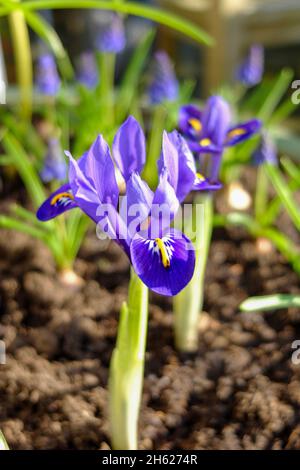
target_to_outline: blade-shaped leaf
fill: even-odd
[[[212,45],[214,41],[209,34],[191,22],[182,18],[175,14],[158,8],[153,6],[144,5],[136,2],[126,2],[94,0],[36,0],[32,1],[26,1],[20,5],[16,5],[15,8],[19,8],[23,10],[60,9],[92,9],[111,10],[126,14],[129,14],[146,18],[169,27],[191,38],[200,43],[203,43],[207,45]],[[7,9],[3,8],[0,12],[2,15],[7,13]]]
[[[121,84],[120,89],[117,100],[117,116],[120,123],[124,118],[128,112],[129,107],[132,102],[135,95],[137,91],[137,86],[139,82],[140,76],[142,71],[155,36],[155,30],[150,30],[145,36],[137,47],[128,66],[127,67],[126,72]]]
[[[25,11],[25,18],[30,27],[34,30],[36,34],[42,38],[49,46],[52,50],[58,61],[58,65],[62,75],[64,78],[68,79],[72,78],[74,74],[71,63],[69,59],[68,55],[59,37],[56,32],[48,22],[37,13],[30,11]]]
[[[3,135],[2,144],[7,154],[11,158],[23,181],[28,193],[35,204],[37,208],[46,198],[45,192],[37,173],[34,167],[27,154],[23,148],[20,143],[13,135],[7,132]]]
[[[300,295],[284,294],[273,294],[275,295],[263,296],[251,297],[247,299],[241,304],[239,308],[243,311],[247,312],[262,311],[266,311],[285,308],[294,307],[300,307]]]

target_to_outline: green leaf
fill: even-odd
[[[200,43],[203,43],[207,45],[212,45],[214,42],[210,35],[191,22],[182,18],[177,15],[152,6],[145,5],[135,2],[104,1],[100,0],[36,0],[32,1],[27,1],[20,5],[16,5],[15,8],[21,8],[23,11],[49,9],[92,9],[111,10],[126,14],[144,17],[169,27],[191,38]],[[6,14],[4,8],[1,14]]]
[[[300,276],[300,252],[298,247],[292,242],[290,238],[279,231],[277,229],[268,227],[269,228],[264,228],[257,234],[270,240],[278,250],[289,262],[292,266],[295,272],[297,272]]]
[[[73,78],[74,74],[72,66],[67,53],[63,46],[62,42],[56,32],[49,23],[42,18],[39,14],[34,12],[24,10],[25,18],[30,27],[34,30],[36,34],[42,38],[49,46],[52,50],[58,61],[58,65],[62,75],[64,78],[69,79]]]
[[[8,229],[10,229],[22,232],[32,236],[32,237],[40,239],[45,241],[45,239],[46,233],[42,230],[32,226],[22,221],[17,220],[12,217],[4,215],[0,215],[0,227]]]
[[[99,107],[101,110],[101,116],[102,120],[101,125],[105,125],[106,128],[110,129],[114,127],[114,110],[115,90],[114,86],[115,72],[116,55],[111,53],[98,52],[97,56],[99,67],[100,82],[99,87]]]
[[[282,157],[280,161],[281,164],[283,168],[292,180],[300,187],[300,171],[299,166],[296,165],[290,158],[286,157]]]
[[[1,116],[1,120],[8,129],[18,140],[22,142],[24,147],[25,147],[35,156],[37,160],[42,160],[45,155],[45,145],[42,139],[36,130],[31,122],[27,121],[23,121],[17,120],[13,114],[6,114]]]
[[[290,217],[296,228],[300,231],[300,212],[298,207],[294,200],[293,194],[288,185],[277,166],[265,163],[264,167],[269,178]]]
[[[90,224],[90,219],[79,210],[75,211],[75,209],[69,216],[67,222],[67,232],[68,248],[69,260],[74,261],[81,246],[86,233],[88,228]]]
[[[17,204],[16,204],[11,207],[11,212],[16,216],[30,223],[31,224],[40,228],[43,230],[48,231],[48,226],[45,226],[43,222],[41,222],[37,219],[36,214],[32,212]],[[47,230],[44,229],[47,228]]]
[[[243,112],[247,112],[256,113],[261,106],[261,105],[266,99],[271,88],[273,87],[277,77],[276,77],[271,80],[264,78],[262,82],[247,94],[246,99],[242,103],[240,107]]]
[[[283,207],[280,198],[277,194],[269,204],[265,212],[262,216],[260,220],[260,223],[264,226],[269,226],[273,224],[274,223]],[[288,186],[290,190],[294,193],[298,188],[299,190],[299,184],[296,180],[292,180],[288,182]]]
[[[32,57],[29,33],[24,14],[19,8],[10,12],[8,17],[14,54],[16,74],[18,84],[19,96],[19,101],[17,111],[19,115],[22,119],[30,121],[32,112],[32,94],[33,82]],[[14,4],[20,6],[19,0],[15,0]],[[8,0],[8,2],[13,3]]]
[[[259,225],[250,215],[234,212],[224,215],[218,214],[214,216],[214,226],[242,226],[254,237],[264,237],[270,240],[274,245],[292,265],[294,270],[300,275],[300,251],[287,236],[272,227],[266,227]]]
[[[137,47],[126,70],[124,77],[121,84],[117,100],[117,113],[118,121],[121,122],[128,113],[129,108],[134,99],[134,97],[138,90],[138,85],[140,77],[142,71],[155,36],[155,30],[150,30],[145,35]]]
[[[270,120],[269,124],[272,126],[278,125],[279,124],[288,117],[294,112],[295,112],[298,106],[298,104],[294,104],[291,99],[291,97],[288,97],[274,112]]]
[[[299,162],[300,162],[299,150],[300,144],[300,139],[297,135],[293,134],[285,129],[280,128],[276,132],[276,144],[277,148],[280,153],[285,153],[289,155]]]
[[[37,208],[46,198],[45,192],[38,175],[28,156],[18,140],[14,136],[8,132],[6,132],[3,137],[2,142],[5,152],[9,155],[13,162],[23,181],[28,193],[35,204]]]
[[[276,108],[289,87],[293,76],[292,70],[288,69],[283,69],[278,76],[272,79],[266,79],[250,93],[249,97],[244,102],[241,106],[242,113],[254,113],[259,118],[265,121],[272,123],[276,122],[275,117],[273,121],[273,113],[276,114]],[[281,109],[282,115],[288,110]],[[278,118],[281,116],[278,108]]]
[[[12,160],[9,156],[5,155],[0,155],[0,166],[3,166],[12,165]]]
[[[251,297],[247,299],[241,304],[239,308],[243,311],[247,312],[262,311],[266,311],[285,308],[294,307],[300,307],[300,295],[284,294],[273,294],[275,295],[263,296]]]
[[[257,114],[257,117],[265,121],[271,118],[273,112],[286,92],[290,86],[291,81],[293,76],[293,71],[289,69],[283,69],[278,77],[259,110]]]

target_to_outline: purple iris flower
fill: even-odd
[[[45,158],[44,165],[40,173],[40,177],[45,184],[53,180],[64,181],[67,176],[67,167],[64,155],[59,142],[57,138],[51,138],[48,143],[48,150]]]
[[[268,163],[272,165],[277,165],[278,163],[277,154],[277,150],[275,145],[273,141],[267,133],[262,133],[261,140],[259,145],[252,155],[252,162],[255,166],[259,166],[264,163]]]
[[[38,220],[46,221],[77,206],[84,212],[104,231],[122,247],[128,256],[138,276],[152,290],[163,295],[175,295],[187,285],[193,275],[195,262],[195,254],[190,240],[180,231],[169,227],[180,205],[180,202],[190,191],[195,179],[195,172],[191,152],[183,143],[183,139],[177,132],[169,134],[164,133],[161,161],[166,162],[173,172],[171,183],[169,172],[165,165],[160,165],[159,183],[154,193],[140,175],[145,163],[146,155],[145,136],[138,122],[131,115],[119,129],[114,139],[112,147],[114,163],[112,159],[109,147],[100,134],[88,151],[77,161],[67,152],[70,160],[69,173],[69,181],[49,197],[37,211]],[[119,188],[116,180],[114,162],[121,173],[126,185],[125,197],[119,203]]]
[[[98,71],[94,55],[92,51],[86,51],[81,54],[79,58],[78,65],[78,73],[77,77],[79,82],[86,86],[88,88],[93,89],[97,85],[98,81]]]
[[[124,24],[122,19],[118,14],[113,14],[110,24],[99,34],[96,40],[96,47],[98,51],[109,53],[120,53],[125,48],[126,44],[126,40]]]
[[[179,85],[175,74],[173,65],[171,62],[169,57],[166,52],[162,51],[158,51],[155,55],[155,60],[153,77],[148,90],[150,100],[152,104],[159,104],[165,101],[174,101],[178,99],[179,91]]]
[[[254,45],[250,48],[248,56],[242,64],[238,68],[236,73],[236,77],[244,86],[251,87],[261,82],[264,70],[264,48],[260,45]]]
[[[231,116],[230,109],[228,104],[221,96],[213,96],[209,98],[203,111],[193,105],[186,105],[181,107],[179,115],[179,129],[186,139],[189,147],[196,157],[199,171],[193,190],[219,190],[222,186],[218,180],[220,167],[224,150],[247,139],[260,129],[261,125],[260,121],[256,119],[234,126],[230,126]]]
[[[58,73],[54,57],[50,54],[44,54],[39,57],[37,62],[36,73],[36,85],[38,89],[42,94],[50,96],[54,96],[58,93],[60,86],[61,82]]]

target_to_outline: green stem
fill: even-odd
[[[198,331],[199,317],[203,307],[204,282],[206,267],[210,244],[212,231],[213,211],[213,202],[211,194],[207,193],[197,195],[194,204],[193,216],[196,210],[202,205],[201,221],[196,219],[195,236],[194,244],[196,255],[196,262],[194,274],[192,279],[186,288],[176,296],[174,298],[174,311],[175,317],[174,321],[175,331],[175,342],[177,349],[183,352],[192,352],[196,350],[198,346]]]
[[[111,53],[99,53],[100,77],[101,77],[100,86],[100,92],[101,110],[102,114],[105,118],[104,122],[108,129],[111,129],[114,125],[114,90],[115,68],[115,64],[116,58],[115,54]]]
[[[268,192],[268,179],[263,165],[260,165],[257,171],[256,189],[255,196],[255,202],[254,200],[255,208],[255,218],[257,221],[261,221],[261,219],[264,215],[267,208]]]
[[[149,146],[147,154],[147,160],[146,165],[144,171],[144,178],[152,188],[156,186],[157,182],[157,175],[156,162],[159,157],[161,149],[162,139],[162,135],[165,125],[166,117],[166,108],[161,104],[154,106],[153,117],[151,123],[152,126],[150,132],[149,141]]]
[[[115,450],[137,450],[137,429],[142,390],[144,369],[146,341],[148,317],[148,290],[132,269],[129,289],[128,304],[124,303],[122,306],[116,346],[113,352],[110,366],[109,383],[109,412],[112,448]]]
[[[14,10],[9,15],[9,21],[15,57],[17,79],[20,89],[20,116],[26,119],[30,119],[32,110],[32,60],[29,35],[25,19],[24,14],[21,10]]]

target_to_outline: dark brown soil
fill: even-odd
[[[200,346],[197,354],[181,356],[173,348],[171,299],[152,296],[143,400],[140,424],[140,449],[300,449],[300,365],[293,365],[291,343],[300,337],[300,310],[294,309],[265,314],[243,314],[238,311],[238,304],[249,295],[279,292],[299,292],[299,279],[276,251],[263,254],[258,252],[256,242],[246,237],[245,233],[236,230],[231,232],[216,231],[207,274],[205,310],[200,327]],[[127,293],[129,269],[126,257],[113,242],[105,252],[93,233],[87,238],[76,264],[76,270],[86,281],[78,291],[62,286],[57,278],[53,262],[46,248],[22,234],[0,231],[0,338],[4,339],[7,349],[7,364],[0,366],[0,426],[12,449],[109,449],[107,417],[107,378],[109,361],[115,341],[119,308]]]

